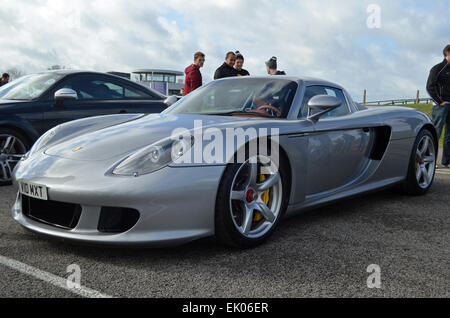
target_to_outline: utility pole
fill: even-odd
[[[416,103],[417,104],[421,103],[420,102],[420,90],[417,90]]]
[[[366,104],[367,100],[366,101],[367,97],[367,91],[368,90],[364,89],[363,100],[363,104]]]

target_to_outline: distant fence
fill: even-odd
[[[372,101],[363,103],[363,104],[368,105],[397,105],[418,104],[432,104],[433,102],[434,101],[430,98],[423,98],[419,99],[404,99],[390,100]]]
[[[417,90],[416,98],[402,99],[393,99],[385,100],[371,101],[367,102],[367,90],[364,90],[363,100],[362,104],[369,105],[397,105],[418,104],[431,104],[433,103],[433,99],[429,98],[420,98],[420,92],[421,91]]]

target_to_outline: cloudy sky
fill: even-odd
[[[0,72],[15,67],[28,73],[44,70],[52,65],[59,64],[70,68],[103,71],[129,71],[139,68],[165,68],[182,70],[191,63],[193,53],[199,49],[207,55],[206,65],[202,70],[204,81],[210,81],[216,68],[221,64],[227,51],[241,50],[245,57],[245,67],[253,75],[263,75],[265,71],[264,61],[273,56],[278,56],[279,67],[291,75],[302,75],[318,77],[339,83],[348,89],[357,101],[361,101],[363,89],[368,89],[368,100],[391,98],[414,97],[418,88],[425,94],[425,85],[429,69],[443,59],[442,48],[450,42],[450,0],[421,1],[405,0],[388,1],[382,0],[319,0],[286,0],[282,1],[264,0],[80,0],[0,0],[0,20],[2,24],[0,36]]]

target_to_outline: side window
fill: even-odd
[[[118,81],[113,81],[101,76],[83,75],[75,76],[63,82],[56,90],[63,88],[69,88],[76,91],[80,100],[98,100],[131,99],[154,99],[153,97],[146,93],[130,86],[124,85]]]
[[[309,113],[309,110],[308,103],[311,98],[317,95],[325,95],[327,94],[324,86],[308,86],[307,88],[306,86],[305,94],[303,98],[302,104],[299,116],[299,118],[304,118],[308,117]]]
[[[324,115],[323,118],[329,118],[343,116],[349,113],[349,108],[346,100],[342,90],[336,88],[323,86],[308,86],[306,88],[304,97],[302,103],[301,112],[300,110],[299,118],[306,118],[309,114],[308,101],[313,97],[317,95],[327,95],[336,97],[342,101],[341,106],[334,110]]]
[[[124,99],[124,87],[111,82],[107,80],[100,79],[89,82],[91,83],[91,87],[88,92],[85,92],[87,96],[88,93],[92,99]]]
[[[342,90],[334,88],[326,88],[327,94],[328,95],[336,97],[342,102],[341,106],[334,110],[326,114],[325,113],[325,118],[328,117],[337,117],[346,115],[350,112],[349,109],[346,99],[342,91]]]
[[[151,100],[155,99],[154,96],[152,96],[144,91],[139,90],[133,87],[125,86],[125,92],[124,90],[125,98],[128,99],[151,99]]]

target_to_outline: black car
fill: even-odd
[[[11,173],[16,163],[29,149],[38,138],[48,130],[62,123],[73,120],[92,116],[125,113],[158,113],[168,107],[165,96],[141,85],[116,76],[103,73],[64,70],[27,75],[0,88],[0,185],[9,184],[11,179]]]

